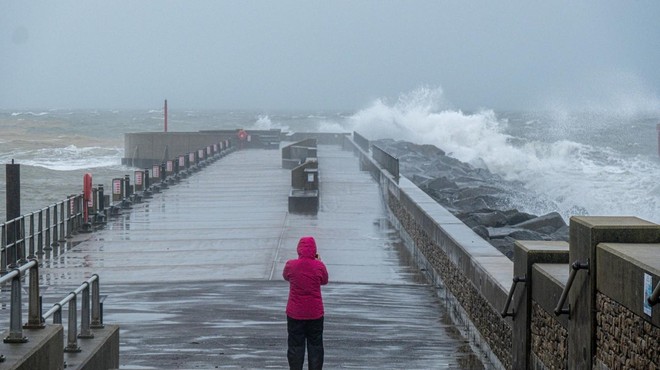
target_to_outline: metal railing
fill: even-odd
[[[654,289],[652,293],[648,298],[647,300],[648,304],[652,307],[659,303],[660,303],[660,283],[658,283]]]
[[[9,335],[4,340],[5,343],[22,343],[27,342],[27,338],[23,334],[23,328],[42,328],[43,327],[40,315],[40,305],[38,263],[37,259],[33,259],[28,262],[0,277],[0,286],[11,281],[10,316],[10,328]],[[28,320],[27,324],[23,327],[21,323],[22,317],[22,275],[29,270],[29,279]]]
[[[39,292],[39,281],[38,262],[35,258],[0,277],[0,286],[11,281],[10,327],[8,336],[3,339],[4,343],[25,343],[29,339],[23,334],[23,329],[44,329],[46,319],[53,316],[53,324],[62,324],[62,307],[68,303],[68,343],[65,352],[79,352],[80,348],[77,342],[77,338],[93,338],[94,336],[90,329],[103,328],[102,310],[100,297],[99,276],[95,274],[76,289],[59,302],[54,304],[52,308],[41,317],[41,298]],[[22,326],[22,277],[27,270],[29,274],[28,322]],[[77,297],[82,294],[80,334],[76,331],[78,327],[77,308]],[[4,356],[0,355],[0,362],[4,361]],[[91,310],[90,307],[90,285],[91,287]]]
[[[576,275],[579,270],[589,270],[589,259],[588,261],[583,263],[582,262],[576,261],[571,264],[571,271],[567,282],[563,290],[554,312],[556,316],[564,314],[570,314],[570,304],[568,308],[563,308],[569,292],[571,288]]]
[[[99,283],[99,276],[95,274],[90,278],[84,282],[75,290],[70,293],[59,302],[54,304],[52,308],[43,315],[42,322],[52,316],[54,324],[62,324],[62,307],[68,303],[67,344],[64,350],[66,352],[80,352],[81,348],[78,345],[77,338],[93,338],[94,336],[90,329],[103,328],[102,312],[101,307]],[[77,327],[77,297],[82,293],[81,306],[81,317],[80,334],[78,334]],[[90,308],[90,285],[91,287],[91,311]]]
[[[50,250],[74,235],[83,223],[83,203],[82,194],[78,194],[37,211],[23,215],[8,221],[0,225],[0,274],[5,274],[8,270],[25,263],[29,259],[43,255],[45,251]]]
[[[526,275],[522,275],[524,276],[515,276],[513,279],[512,285],[509,292],[505,305],[505,306],[501,313],[501,318],[505,318],[509,316],[514,317],[515,315],[515,311],[508,312],[509,307],[513,297],[516,287],[518,283],[527,283],[527,280]]]

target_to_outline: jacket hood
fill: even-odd
[[[299,257],[315,258],[317,251],[316,244],[314,238],[310,236],[305,236],[300,239],[297,248],[297,250]]]

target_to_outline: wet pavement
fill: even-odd
[[[451,325],[434,291],[407,262],[397,234],[388,222],[378,186],[367,173],[358,171],[358,160],[350,153],[333,146],[320,146],[318,150],[320,181],[320,209],[318,215],[296,215],[287,213],[291,171],[281,168],[280,152],[275,150],[250,150],[234,152],[109,221],[105,229],[77,238],[87,238],[48,255],[40,272],[45,294],[44,309],[94,273],[100,274],[102,294],[107,295],[104,304],[104,322],[121,325],[120,364],[124,369],[203,368],[286,368],[286,321],[284,311],[289,285],[281,279],[281,271],[286,260],[296,257],[295,247],[300,236],[311,235],[316,238],[320,256],[329,268],[330,284],[323,289],[326,312],[324,339],[326,350],[326,368],[422,369],[439,368],[484,368],[455,326]]]

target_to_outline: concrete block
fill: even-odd
[[[0,342],[0,354],[5,355],[5,361],[0,364],[0,369],[31,370],[37,369],[44,370],[59,370],[63,369],[63,358],[62,353],[64,346],[63,326],[59,325],[49,325],[42,329],[24,329],[23,334],[28,338],[28,342],[24,343],[8,343]],[[3,338],[8,335],[8,330],[2,333]]]
[[[566,270],[568,261],[568,243],[553,241],[516,241],[514,247],[514,271],[513,276],[525,279],[526,283],[518,283],[509,310],[514,312],[513,321],[513,343],[512,352],[514,368],[526,368],[531,366],[529,355],[531,351],[531,317],[533,292],[543,295],[546,289],[543,281],[537,282],[532,271],[532,267],[539,263],[563,263]],[[548,312],[552,312],[550,308],[544,307]]]
[[[319,190],[308,190],[292,189],[289,196],[288,201],[288,209],[290,213],[296,213],[315,214],[318,212],[319,204]]]
[[[531,276],[532,286],[531,299],[547,312],[554,316],[554,310],[559,300],[568,279],[570,267],[566,264],[561,263],[557,264],[553,263],[542,263],[533,265]],[[557,321],[564,328],[568,328],[568,317],[565,315],[556,316]]]
[[[619,243],[660,243],[660,225],[634,217],[571,217],[569,227],[570,250],[569,257],[570,264],[576,261],[583,263],[589,262],[589,270],[578,271],[568,296],[567,302],[570,306],[569,321],[568,364],[570,369],[591,369],[596,350],[596,277],[598,273],[598,267],[596,261],[596,246],[600,243],[606,242]]]
[[[101,329],[93,329],[94,338],[82,339],[78,339],[78,344],[81,348],[81,352],[64,353],[64,360],[67,365],[67,369],[84,370],[101,370],[119,368],[119,326],[115,325],[106,325]]]
[[[651,275],[654,289],[660,279],[660,244],[633,244],[611,243],[602,243],[598,245],[596,261],[598,268],[596,288],[600,292],[616,301],[634,313],[656,326],[660,326],[660,306],[656,305],[652,309],[652,316],[646,315],[643,310],[644,292],[644,274]]]

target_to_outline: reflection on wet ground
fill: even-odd
[[[482,363],[447,316],[432,288],[409,262],[409,257],[396,232],[388,222],[379,188],[367,173],[360,172],[353,154],[327,145],[318,149],[320,180],[320,212],[315,216],[288,214],[287,209],[291,173],[280,166],[279,151],[253,150],[235,152],[163,192],[110,220],[104,229],[91,234],[77,236],[76,242],[51,252],[40,270],[45,309],[94,273],[100,276],[102,294],[107,296],[104,304],[105,322],[120,324],[121,362],[123,368],[200,368],[211,367],[286,368],[286,328],[284,310],[289,287],[280,277],[285,261],[296,257],[295,247],[300,236],[311,235],[316,238],[320,254],[328,268],[331,282],[323,291],[326,307],[325,343],[327,368],[483,368]],[[8,302],[8,292],[1,291],[2,302]]]

